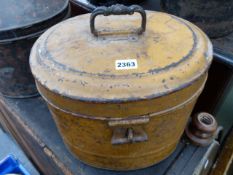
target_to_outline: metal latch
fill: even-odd
[[[148,138],[147,134],[144,130],[142,125],[146,124],[149,122],[149,118],[141,118],[137,119],[126,119],[113,121],[109,121],[109,126],[113,128],[113,135],[111,141],[112,144],[115,145],[132,143],[143,142],[148,140]]]

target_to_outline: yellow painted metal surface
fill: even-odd
[[[178,18],[166,14],[155,12],[147,12],[148,19],[146,32],[142,35],[137,35],[132,31],[140,26],[140,17],[136,15],[128,17],[122,16],[98,17],[96,23],[99,30],[107,29],[108,31],[121,30],[110,34],[105,34],[98,37],[93,36],[90,32],[89,15],[82,15],[59,24],[49,30],[39,39],[32,52],[31,67],[38,81],[44,86],[65,96],[73,98],[94,101],[104,101],[138,99],[146,99],[156,97],[181,88],[181,87],[192,82],[205,72],[211,61],[212,52],[211,46],[208,40],[200,31],[190,24]],[[138,65],[138,69],[122,70],[115,70],[115,60],[137,59]],[[122,34],[122,30],[127,32]],[[54,76],[47,76],[49,74]]]
[[[163,13],[147,11],[147,30],[141,35],[134,34],[140,23],[139,15],[129,16],[123,16],[97,17],[96,28],[102,33],[97,37],[90,33],[89,14],[72,18],[53,27],[43,34],[35,44],[32,50],[30,58],[30,65],[40,93],[47,102],[59,130],[68,148],[81,160],[91,165],[102,168],[118,170],[129,170],[147,167],[164,159],[174,150],[183,132],[189,116],[198,97],[202,91],[207,78],[207,72],[212,60],[212,46],[208,38],[196,27],[188,22],[173,16]],[[133,60],[137,61],[137,67],[120,70],[116,67],[116,60]]]

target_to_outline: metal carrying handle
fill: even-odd
[[[144,9],[141,6],[137,5],[133,5],[128,7],[124,5],[120,4],[116,4],[109,7],[104,7],[104,6],[96,8],[92,13],[90,19],[90,28],[93,35],[98,36],[98,32],[95,27],[95,18],[99,15],[109,16],[112,15],[132,15],[136,12],[140,14],[142,18],[142,20],[141,27],[137,30],[137,34],[140,35],[144,32],[145,32],[146,28],[146,21],[147,23],[146,13]]]

